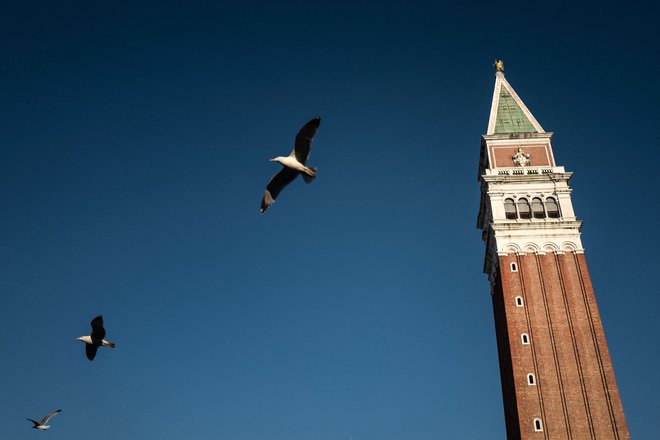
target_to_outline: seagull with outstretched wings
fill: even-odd
[[[47,424],[50,419],[57,414],[63,410],[59,409],[50,413],[41,419],[41,421],[36,421],[28,418],[26,419],[30,421],[34,424],[33,429],[46,430],[50,429],[50,426],[48,425]]]
[[[319,127],[321,119],[320,117],[316,117],[305,124],[299,131],[296,137],[294,148],[289,156],[279,156],[269,160],[280,163],[284,167],[280,171],[271,178],[265,190],[261,203],[260,213],[263,213],[274,203],[281,191],[299,175],[302,175],[306,183],[310,183],[316,176],[317,169],[313,167],[307,167],[306,163],[310,153],[312,141]]]
[[[85,343],[86,353],[87,358],[91,361],[95,358],[98,347],[103,346],[110,348],[115,348],[115,344],[105,340],[106,331],[105,331],[103,323],[103,317],[100,315],[91,320],[91,324],[92,330],[91,335],[75,338]]]

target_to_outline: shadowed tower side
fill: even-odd
[[[489,279],[494,313],[507,434],[507,439],[630,439],[615,377],[580,238],[582,222],[575,218],[569,184],[571,173],[556,165],[551,144],[553,134],[544,130],[505,78],[503,64],[498,60],[493,98],[487,133],[482,136],[478,178],[481,184],[481,199],[478,221],[486,247],[484,270]]]

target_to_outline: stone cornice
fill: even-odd
[[[557,172],[553,171],[547,172],[544,171],[552,169],[547,167],[538,169],[526,168],[513,168],[489,170],[489,173],[481,175],[481,179],[485,182],[489,183],[520,183],[543,182],[551,181],[558,182],[568,182],[572,178],[573,172]]]
[[[543,133],[510,133],[490,134],[482,135],[483,140],[488,141],[504,141],[511,140],[530,139],[534,140],[536,139],[551,140],[555,134],[552,132],[545,132]]]
[[[496,223],[491,223],[490,226],[495,232],[502,231],[524,230],[527,231],[539,230],[544,231],[548,230],[569,229],[580,231],[583,223],[582,221],[578,220],[548,219],[523,219],[519,220],[503,220]]]

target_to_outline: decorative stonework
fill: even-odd
[[[499,256],[506,256],[509,254],[523,255],[528,254],[533,254],[544,255],[547,253],[562,254],[566,252],[572,252],[578,254],[583,254],[584,252],[579,243],[564,241],[558,245],[557,242],[545,242],[540,247],[538,243],[530,242],[522,244],[510,242],[499,247],[497,254]]]
[[[525,154],[522,148],[518,148],[518,150],[516,154],[512,157],[514,165],[524,167],[530,164],[531,162],[531,158],[530,154]]]

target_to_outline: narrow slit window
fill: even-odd
[[[524,333],[521,336],[522,344],[525,345],[529,345],[529,338],[528,334]]]
[[[541,420],[537,418],[535,418],[534,421],[534,430],[537,432],[539,432],[543,431],[543,428]]]
[[[533,216],[534,218],[538,218],[540,219],[545,218],[545,213],[543,203],[540,198],[535,198],[533,199],[532,200],[532,210]]]
[[[511,268],[511,272],[518,272],[518,268],[516,263],[511,263],[510,268]]]
[[[547,213],[548,218],[559,218],[559,212],[558,205],[556,201],[553,197],[548,197],[545,202],[546,209]]]
[[[506,219],[516,219],[517,217],[516,207],[515,203],[513,199],[507,198],[509,199],[505,199],[504,203],[505,213]]]
[[[522,297],[518,296],[515,299],[516,306],[519,307],[523,307],[523,301]]]
[[[518,211],[520,219],[530,219],[531,217],[531,213],[530,206],[528,200],[524,198],[519,198],[517,204]]]
[[[527,376],[528,385],[536,385],[535,377],[534,374],[531,373],[527,375]]]

